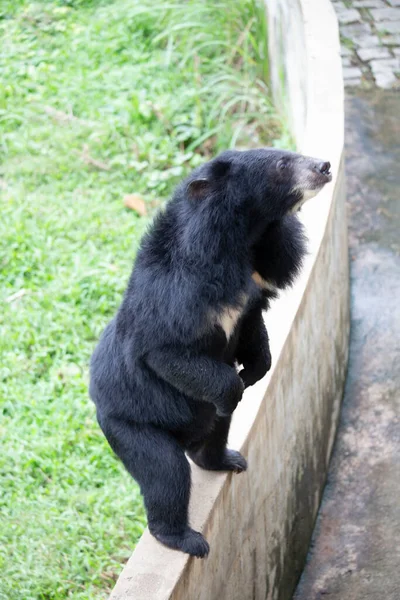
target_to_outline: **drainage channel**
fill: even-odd
[[[400,597],[400,284],[400,94],[392,91],[354,89],[346,97],[346,159],[351,277],[351,330],[349,368],[340,423],[326,487],[305,569],[293,600],[358,600],[362,598],[396,600]]]

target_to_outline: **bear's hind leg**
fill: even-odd
[[[239,473],[247,469],[247,463],[244,457],[237,451],[226,448],[231,419],[230,415],[229,417],[217,417],[213,429],[204,441],[201,446],[189,449],[188,454],[195,464],[206,470],[225,471],[232,471]]]
[[[139,425],[116,419],[99,419],[99,423],[113,450],[120,458],[128,471],[140,486],[147,514],[149,530],[156,539],[167,546],[201,558],[208,554],[209,546],[202,534],[190,528],[188,522],[188,509],[191,483],[190,476],[190,466],[182,448],[172,435],[151,425]]]

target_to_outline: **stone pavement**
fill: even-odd
[[[325,490],[305,569],[293,600],[400,600],[400,168],[400,93],[376,89],[364,90],[359,87],[349,91],[346,100],[346,159],[351,279],[351,327],[349,365],[341,417]]]
[[[367,88],[375,85],[384,89],[400,89],[400,0],[331,0],[336,10],[340,26],[344,80],[347,87],[360,86]]]

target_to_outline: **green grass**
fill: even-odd
[[[150,214],[186,172],[220,149],[230,146],[269,143],[289,144],[289,138],[271,109],[265,82],[268,72],[261,7],[250,0],[236,2],[121,0],[77,0],[30,2],[19,0],[2,0],[0,7],[0,277],[2,310],[0,317],[0,442],[0,600],[98,599],[106,596],[145,526],[145,516],[137,486],[113,456],[99,430],[87,392],[87,364],[97,337],[120,302],[138,242],[149,221],[123,207],[123,194],[138,193],[144,197]]]

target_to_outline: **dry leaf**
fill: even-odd
[[[136,194],[129,194],[124,197],[124,204],[129,208],[137,212],[139,215],[144,216],[147,214],[147,211],[145,203],[143,199],[140,195]]]

